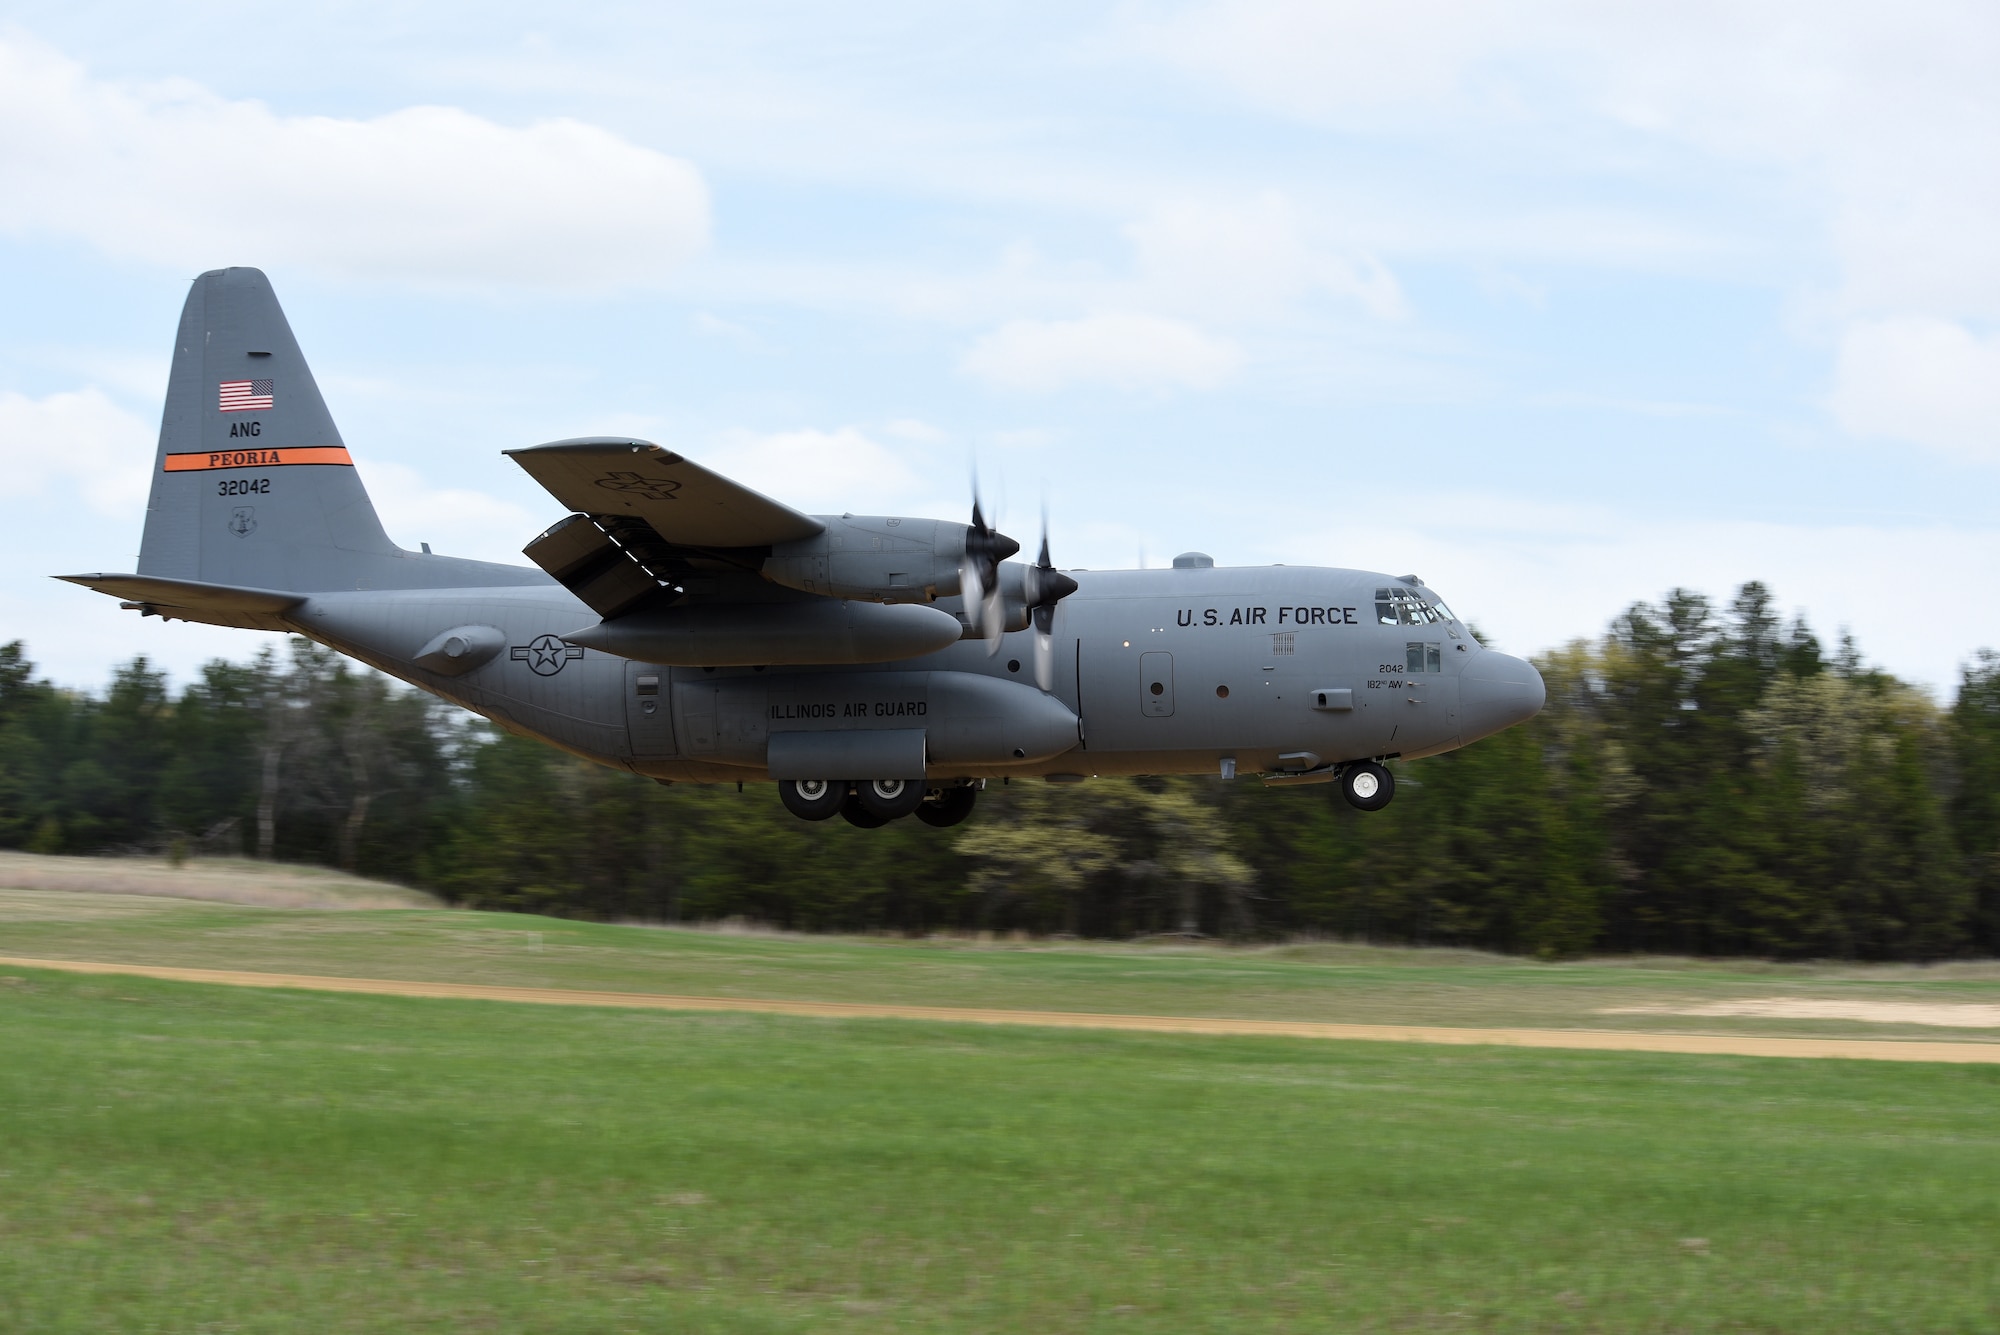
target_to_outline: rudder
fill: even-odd
[[[304,591],[367,586],[369,569],[408,555],[388,540],[265,274],[251,267],[205,272],[195,282],[183,309],[170,376],[138,569],[144,575],[244,587]]]

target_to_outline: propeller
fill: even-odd
[[[1052,688],[1054,672],[1053,622],[1056,604],[1078,588],[1076,581],[1053,567],[1050,550],[1046,504],[1043,509],[1041,542],[1037,560],[1024,571],[1024,591],[1034,628],[1034,674],[1038,685],[1045,693]]]
[[[984,517],[975,480],[972,516],[965,538],[965,553],[960,566],[960,590],[968,620],[981,629],[990,657],[998,652],[1004,627],[1004,608],[999,569],[1000,562],[1020,551],[1020,544],[988,524]]]

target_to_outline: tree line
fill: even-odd
[[[1556,958],[1601,950],[1910,961],[2000,952],[2000,655],[1981,651],[1948,706],[1866,663],[1848,637],[1829,650],[1800,619],[1784,624],[1764,586],[1750,583],[1723,607],[1687,590],[1627,610],[1597,642],[1580,641],[1537,658],[1550,698],[1536,720],[1456,752],[1398,765],[1399,797],[1382,813],[1354,812],[1331,785],[1283,789],[1189,778],[990,784],[970,822],[946,831],[905,820],[875,832],[790,818],[767,787],[658,785],[505,733],[300,639],[245,663],[211,662],[177,692],[143,657],[117,669],[101,695],[65,691],[37,678],[21,642],[0,646],[0,847],[67,853],[138,851],[230,855],[324,864],[428,888],[459,904],[603,918],[692,921],[739,917],[801,930],[1018,931],[1109,937],[1184,932],[1247,938],[1318,932],[1376,941],[1467,945]]]

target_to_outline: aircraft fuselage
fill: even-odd
[[[1056,610],[1052,688],[1044,695],[1031,678],[1033,630],[1005,633],[996,654],[972,638],[920,658],[878,665],[696,668],[656,666],[565,644],[558,637],[592,621],[593,614],[565,590],[524,569],[522,586],[316,593],[284,617],[297,631],[506,726],[593,760],[662,779],[704,782],[770,779],[771,739],[790,732],[924,732],[930,736],[927,778],[1216,773],[1226,761],[1246,773],[1310,770],[1361,758],[1419,757],[1462,745],[1532,715],[1541,703],[1541,685],[1531,666],[1480,646],[1456,620],[1404,624],[1421,588],[1379,573],[1306,566],[1070,572],[1079,586]],[[453,676],[416,664],[417,650],[449,627],[486,627],[499,647],[479,666]],[[1400,602],[1386,610],[1376,595],[1393,589]]]

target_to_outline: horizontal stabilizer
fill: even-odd
[[[505,452],[568,509],[587,515],[629,515],[643,520],[669,544],[700,548],[764,547],[813,537],[823,531],[823,524],[654,444],[627,438],[586,438]]]
[[[120,599],[126,607],[163,618],[239,628],[278,631],[291,629],[281,617],[306,599],[302,594],[133,574],[97,573],[56,577]]]

